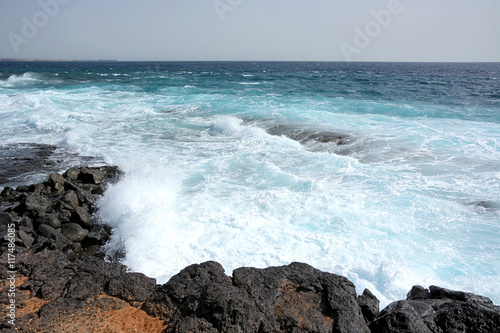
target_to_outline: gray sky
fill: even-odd
[[[69,0],[0,0],[0,58],[74,59],[159,60],[223,60],[388,61],[500,61],[500,0],[360,0],[356,1],[324,0]]]

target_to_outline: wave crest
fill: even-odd
[[[20,75],[14,74],[10,76],[9,77],[6,82],[11,85],[20,84],[24,84],[41,81],[37,76],[35,73],[29,72],[27,72]]]

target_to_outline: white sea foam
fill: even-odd
[[[14,74],[10,76],[9,77],[6,81],[6,83],[12,86],[15,85],[19,85],[28,84],[34,82],[41,81],[38,75],[34,73],[30,72],[26,72],[26,73],[19,75]]]
[[[238,82],[238,84],[245,85],[259,85],[262,83],[260,82]]]

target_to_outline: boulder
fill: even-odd
[[[66,286],[65,291],[62,297],[74,299],[81,301],[84,301],[90,299],[96,298],[100,294],[103,289],[103,284],[90,273],[84,271],[80,271],[75,274]]]
[[[104,245],[105,242],[109,239],[109,235],[105,228],[101,227],[97,227],[96,229],[89,232],[89,233],[84,240],[83,243],[85,246],[100,245]]]
[[[368,323],[374,320],[379,314],[379,300],[367,289],[365,289],[362,295],[357,298],[357,301],[362,311],[363,316]]]
[[[237,269],[233,273],[233,284],[245,290],[263,314],[267,326],[274,325],[274,329],[283,330],[348,332],[369,332],[368,328],[362,315],[361,309],[356,301],[356,293],[354,285],[346,278],[334,274],[322,272],[306,264],[300,263],[293,263],[287,266],[271,267],[266,269],[244,268]]]
[[[12,215],[6,212],[0,212],[0,225],[2,225],[6,226],[10,224],[14,223],[14,219],[13,219]]]
[[[61,221],[55,216],[51,214],[49,214],[45,216],[37,220],[41,224],[46,224],[56,229],[61,227]]]
[[[107,294],[111,296],[115,296],[129,302],[143,302],[155,291],[156,285],[156,280],[148,277],[141,273],[130,273],[122,275],[113,278],[109,281],[107,289]]]
[[[61,234],[73,242],[80,242],[88,235],[89,231],[86,229],[82,228],[79,224],[73,223],[68,223],[61,226]]]
[[[45,237],[52,240],[56,242],[56,246],[57,248],[61,249],[67,246],[71,246],[72,242],[57,230],[50,226],[45,224],[42,224],[38,226],[37,230],[36,230],[38,235]],[[40,243],[40,240],[37,239],[37,242]]]
[[[60,174],[58,173],[53,173],[49,175],[48,184],[53,188],[57,195],[59,195],[63,193],[64,189],[65,178]]]
[[[27,211],[45,212],[49,207],[50,207],[51,203],[47,198],[39,194],[35,193],[30,195],[25,199],[25,207]]]
[[[29,249],[30,248],[32,247],[35,240],[35,238],[24,231],[23,230],[19,230],[18,235],[25,247]]]
[[[73,220],[79,224],[84,228],[86,229],[90,229],[93,227],[93,223],[88,213],[84,208],[80,207],[76,207],[75,211],[73,214]]]
[[[281,331],[298,332],[369,332],[356,299],[354,285],[345,278],[332,274],[319,271],[306,264],[296,263],[286,266],[263,269],[241,268],[234,271],[232,279],[226,275],[221,265],[212,261],[201,264],[189,266],[156,291],[142,306],[147,313],[167,319],[169,325],[167,331],[180,331],[185,328],[222,332],[277,332]]]
[[[74,209],[79,206],[79,200],[77,194],[75,193],[76,192],[71,190],[66,192],[63,198],[63,202],[67,203],[70,207],[72,209]]]
[[[500,307],[496,306],[486,297],[459,291],[454,291],[439,287],[432,286],[428,289],[418,286],[414,286],[407,295],[407,299],[389,304],[370,325],[371,333],[407,332],[411,333],[424,332],[440,333],[471,332],[485,333],[490,332],[500,332]]]
[[[106,178],[108,174],[106,170],[99,169],[95,168],[91,169],[87,168],[82,168],[81,172],[79,174],[77,179],[83,182],[84,183],[97,185],[102,183]]]
[[[63,175],[63,176],[73,180],[77,180],[80,172],[80,169],[76,168],[69,168]]]

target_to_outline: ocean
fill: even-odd
[[[109,164],[119,166],[126,174],[99,200],[96,217],[113,228],[113,236],[105,248],[108,256],[163,283],[187,265],[212,260],[220,262],[228,275],[241,266],[264,267],[282,265],[297,261],[308,263],[321,270],[343,275],[355,283],[359,294],[367,287],[381,300],[382,306],[404,297],[413,285],[434,285],[486,295],[500,305],[500,69],[500,64],[280,62],[0,62],[0,188],[44,180],[49,173],[73,166]]]

